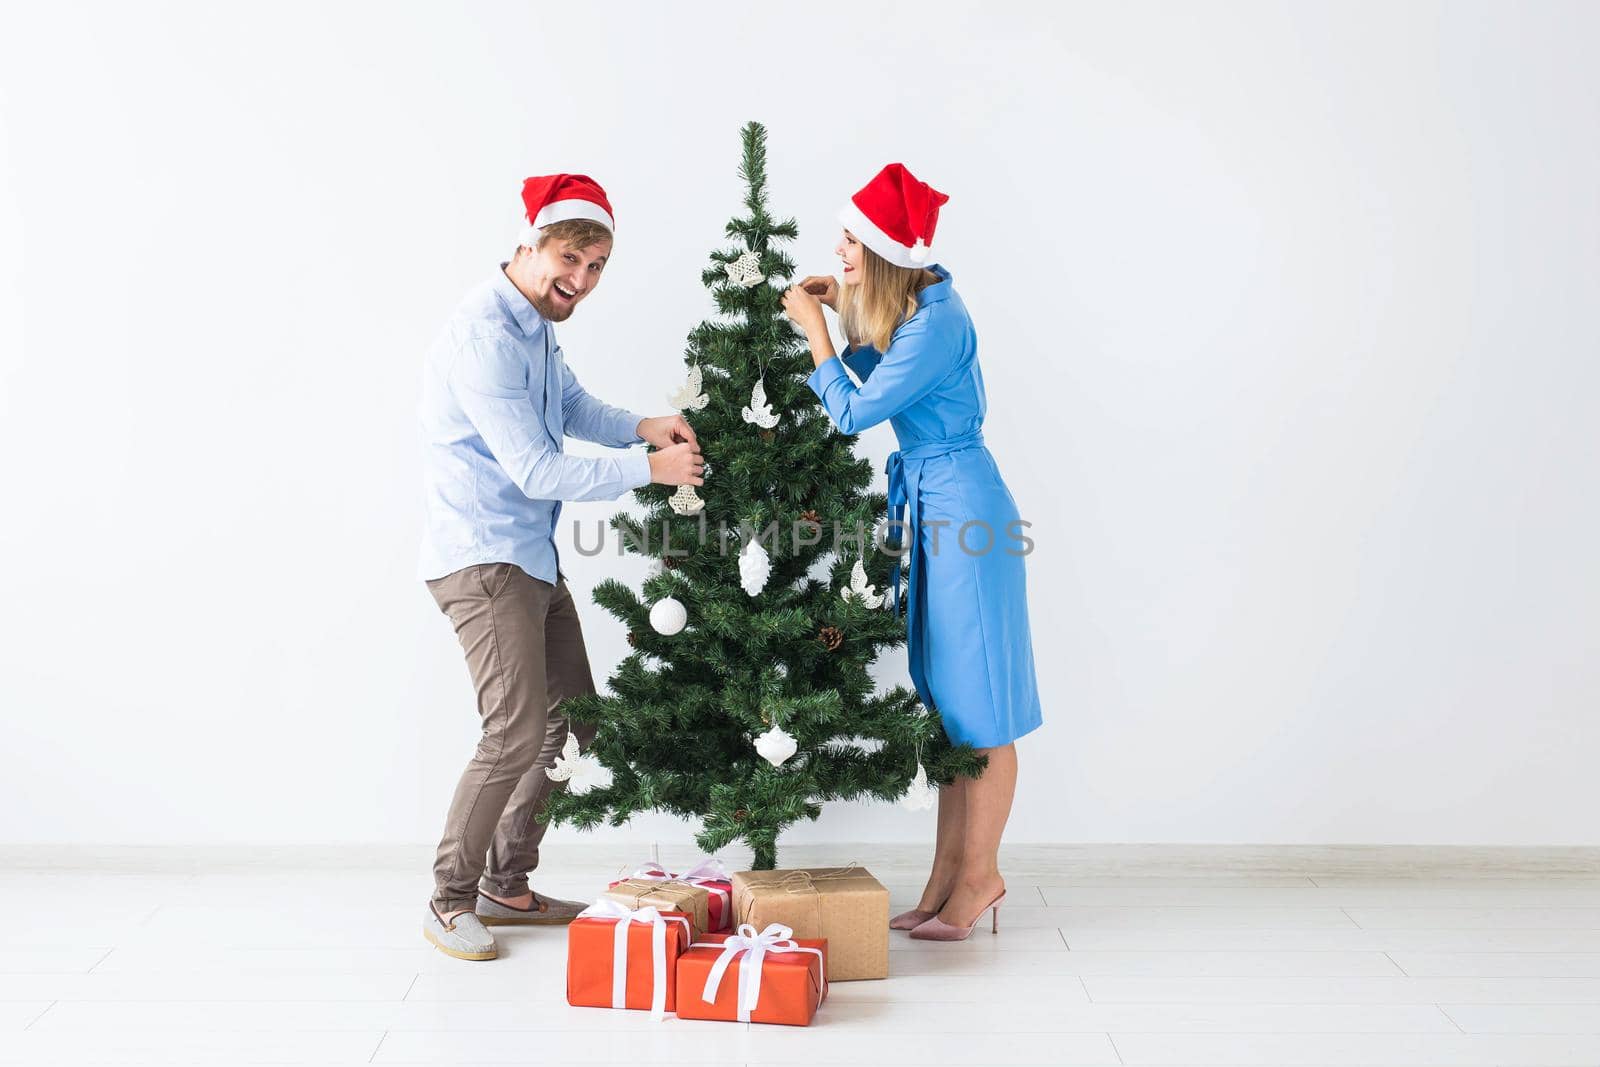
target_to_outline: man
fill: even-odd
[[[553,536],[563,500],[613,499],[645,483],[702,485],[703,461],[694,432],[680,414],[649,418],[600,402],[583,389],[563,359],[553,329],[597,288],[613,246],[614,216],[601,186],[585,176],[563,174],[526,179],[522,193],[528,221],[513,257],[461,303],[427,355],[420,408],[425,448],[426,526],[419,573],[458,635],[478,697],[482,737],[455,791],[434,865],[435,886],[424,928],[427,939],[452,957],[475,960],[495,958],[495,942],[484,923],[567,923],[584,905],[533,894],[528,881],[545,827],[536,819],[556,784],[546,774],[568,738],[569,723],[559,710],[563,699],[595,691],[574,601],[561,574]],[[648,442],[656,451],[603,458],[571,457],[563,453],[564,434],[618,448]],[[581,745],[592,739],[594,729],[570,725]]]

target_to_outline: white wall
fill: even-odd
[[[568,358],[598,396],[659,413],[680,375],[683,335],[710,310],[697,274],[737,202],[737,127],[751,117],[770,124],[774,205],[802,220],[802,269],[830,270],[834,206],[888,160],[901,159],[948,192],[942,255],[977,318],[991,409],[986,435],[1039,542],[1028,575],[1047,726],[1025,741],[1012,840],[1600,844],[1600,625],[1594,400],[1600,392],[1600,76],[1586,51],[1600,31],[1593,4],[1133,5],[824,4],[568,5],[459,5],[35,6],[9,11],[0,30],[0,562],[0,840],[18,842],[429,842],[477,726],[454,636],[412,571],[420,515],[413,413],[420,355],[451,307],[509,249],[523,175],[581,169],[613,192],[623,236],[603,288],[562,331]],[[931,814],[835,806],[793,840],[924,840]],[[643,566],[568,556],[599,678],[625,653],[621,627],[586,599],[594,581]],[[863,442],[880,464],[893,445],[885,426]],[[645,818],[623,836],[677,831]],[[591,521],[612,504],[569,509]]]

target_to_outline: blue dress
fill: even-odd
[[[896,329],[885,353],[863,345],[818,365],[807,381],[841,432],[854,435],[888,418],[901,448],[888,461],[891,520],[904,517],[910,552],[905,607],[909,669],[921,702],[939,712],[950,740],[980,747],[1002,746],[1042,725],[1027,609],[1023,550],[1027,544],[1016,504],[981,436],[986,400],[973,325],[947,270],[937,265],[929,267],[941,280],[916,293],[917,310]],[[863,382],[858,389],[844,370],[846,363]]]

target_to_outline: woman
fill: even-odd
[[[918,907],[895,917],[890,925],[925,940],[964,940],[987,910],[994,929],[1006,886],[998,868],[998,846],[1011,807],[1016,777],[1015,739],[1041,725],[1027,614],[1021,525],[1016,506],[981,435],[986,402],[972,322],[944,267],[927,263],[940,209],[949,200],[898,164],[889,164],[839,213],[846,229],[835,251],[843,261],[843,285],[830,276],[810,276],[784,294],[784,311],[808,337],[816,368],[807,381],[841,431],[851,435],[890,419],[901,447],[888,463],[891,520],[906,517],[905,536],[910,549],[906,607],[910,672],[923,703],[938,710],[952,742],[973,744],[988,760],[981,778],[959,779],[941,790],[934,864]],[[837,311],[848,345],[842,359],[836,355],[821,308]],[[863,382],[858,388],[845,373],[846,364]]]

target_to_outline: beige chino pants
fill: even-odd
[[[546,827],[535,818],[558,785],[545,775],[566,742],[570,725],[558,708],[567,697],[595,691],[575,603],[562,576],[554,585],[530,576],[513,563],[473,565],[425,583],[457,633],[476,692],[483,734],[456,788],[436,855],[434,905],[442,913],[475,907],[479,886],[500,897],[515,896],[529,890],[527,875],[537,866],[539,845]],[[570,729],[586,747],[595,727],[573,723]]]

